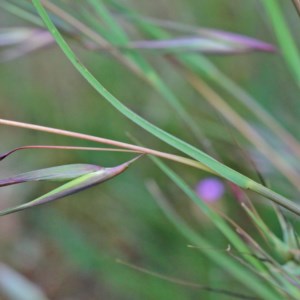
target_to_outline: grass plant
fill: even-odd
[[[289,4],[281,4],[276,0],[261,0],[257,5],[264,10],[264,21],[274,33],[279,47],[259,39],[223,30],[199,27],[168,20],[148,17],[119,1],[91,0],[79,3],[59,1],[35,0],[31,1],[3,1],[0,5],[5,11],[29,24],[23,32],[20,27],[0,33],[0,44],[6,49],[1,61],[19,57],[54,45],[62,51],[64,59],[72,64],[74,72],[95,91],[99,105],[106,101],[107,111],[112,107],[118,113],[113,116],[117,119],[121,115],[134,124],[130,130],[131,143],[70,130],[18,121],[13,117],[0,119],[1,128],[17,128],[63,139],[73,138],[78,144],[30,143],[7,150],[0,157],[7,162],[19,153],[56,152],[75,152],[131,155],[131,160],[113,167],[104,167],[88,163],[65,164],[22,173],[0,180],[0,187],[32,181],[68,181],[26,203],[0,211],[1,216],[57,200],[101,184],[109,179],[117,192],[118,181],[114,178],[121,173],[134,173],[137,165],[156,167],[156,175],[136,176],[131,189],[157,205],[173,225],[169,235],[172,243],[180,247],[173,235],[179,232],[192,247],[198,249],[204,260],[209,259],[206,270],[199,265],[199,275],[209,283],[190,281],[139,266],[138,259],[128,262],[122,258],[117,260],[122,270],[115,268],[101,272],[102,253],[89,241],[72,229],[68,221],[58,218],[63,230],[56,236],[53,226],[45,226],[44,230],[50,232],[67,256],[75,240],[74,261],[80,261],[82,252],[83,269],[95,265],[94,278],[105,278],[112,286],[108,292],[115,299],[158,299],[191,299],[207,291],[211,299],[300,299],[298,219],[300,215],[300,205],[297,199],[300,189],[300,174],[299,170],[300,144],[297,138],[297,129],[289,130],[287,125],[277,119],[274,111],[259,101],[218,67],[220,60],[246,58],[251,55],[281,57],[287,72],[294,81],[288,81],[294,90],[299,90],[300,74],[300,59],[296,39],[282,7]],[[116,93],[100,81],[102,69],[98,74],[85,58],[90,56],[96,60],[98,55],[108,57],[134,80],[153,92],[167,108],[166,112],[180,121],[179,127],[164,128],[139,112],[143,96],[142,90],[137,98],[138,103],[131,108],[125,97]],[[194,189],[189,179],[196,175],[202,177],[213,176],[222,180],[229,190],[226,200],[233,203],[221,206],[208,204]],[[191,103],[184,100],[158,66],[158,62],[164,65],[172,78],[172,72],[178,76],[178,81],[195,100]],[[224,142],[214,141],[213,137],[221,127],[231,134],[231,153]],[[168,258],[151,244],[146,250],[160,267]],[[139,284],[137,272],[150,277],[150,281]],[[263,160],[271,171],[266,171],[254,160],[258,157]],[[289,1],[294,13],[299,13],[299,2]],[[87,200],[80,209],[81,214],[90,210],[91,206]],[[113,120],[109,119],[104,112],[105,134]],[[33,215],[39,210],[31,209],[35,224],[43,223],[42,219]],[[209,270],[220,273],[219,281],[209,276]],[[158,292],[142,290],[149,285],[160,288]],[[219,244],[228,245],[225,251],[216,251]],[[148,136],[153,145],[148,146],[148,140],[141,138],[140,134]],[[217,124],[218,130],[206,129],[212,123]],[[159,179],[161,175],[168,184],[165,189]],[[131,195],[123,192],[118,197],[129,199]],[[44,208],[46,219],[54,215],[47,212],[49,206]],[[147,218],[141,217],[140,224],[146,227]],[[168,288],[163,285],[164,280],[175,286]],[[177,194],[168,191],[170,183]],[[122,125],[117,125],[118,131],[123,133]],[[194,209],[201,218],[193,216]],[[106,144],[106,148],[93,145]],[[269,222],[263,218],[270,214]],[[197,119],[197,112],[204,120]],[[6,56],[11,50],[14,56]],[[159,113],[160,106],[153,109]],[[82,107],[86,104],[80,99]],[[277,232],[273,229],[276,222]],[[34,43],[37,47],[28,47]]]

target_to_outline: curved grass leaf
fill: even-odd
[[[250,95],[216,67],[208,58],[202,55],[187,55],[182,56],[177,54],[176,58],[180,60],[186,66],[190,69],[213,82],[231,94],[236,100],[240,102],[251,111],[253,115],[269,128],[275,136],[276,136],[293,152],[296,157],[300,158],[300,145],[295,137],[289,132],[264,108]],[[118,12],[118,16],[124,16],[136,25],[137,25],[140,30],[152,38],[157,39],[164,39],[169,38],[169,34],[166,30],[171,30],[182,33],[197,34],[204,30],[201,28],[168,20],[145,17],[138,14],[127,6],[125,6],[113,0],[109,0],[111,6]]]
[[[110,93],[89,71],[80,61],[61,35],[57,29],[39,0],[32,0],[34,5],[45,24],[53,36],[59,46],[66,56],[77,70],[97,92],[103,96],[111,105],[133,122],[153,135],[162,140],[166,143],[181,151],[200,162],[210,169],[214,171],[221,176],[243,188],[252,190],[270,199],[278,204],[299,215],[300,215],[300,208],[299,206],[283,196],[259,184],[253,180],[223,164],[213,158],[195,147],[174,136],[154,125],[131,110]]]
[[[206,166],[222,176],[221,174],[238,185],[246,186],[253,181],[248,178],[224,165],[219,162],[205,153],[183,141],[157,127],[148,121],[138,115],[123,104],[106,89],[87,69],[76,56],[59,32],[49,17],[39,0],[34,0],[33,2],[46,25],[53,35],[57,43],[65,54],[66,56],[80,73],[91,85],[100,94],[113,106],[124,115],[139,126],[170,145],[192,157],[204,164]]]
[[[71,195],[99,184],[108,180],[124,172],[129,166],[129,165],[142,156],[139,156],[131,160],[116,167],[108,168],[92,165],[81,165],[83,164],[56,167],[35,171],[30,172],[13,177],[6,180],[2,180],[3,185],[15,184],[27,181],[46,180],[64,180],[76,177],[76,178],[49,192],[42,196],[22,205],[0,211],[0,216],[6,215],[15,212],[19,211],[59,199]]]

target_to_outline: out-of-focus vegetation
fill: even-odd
[[[203,253],[208,250],[216,255],[240,256],[244,254],[228,250],[232,247],[207,216],[145,155],[123,174],[104,184],[56,202],[0,218],[0,257],[3,262],[37,285],[49,299],[230,299],[234,297],[251,296],[262,299],[228,274],[226,269],[208,259]],[[82,46],[82,41],[67,35],[67,40],[86,66],[105,87],[130,108],[159,127],[203,150],[226,165],[292,199],[296,199],[299,194],[295,181],[278,170],[277,159],[268,149],[262,154],[254,138],[246,134],[238,118],[234,125],[227,119],[225,111],[216,109],[188,83],[181,69],[176,67],[161,53],[145,50],[137,50],[154,68],[164,83],[178,99],[193,122],[192,128],[165,100],[163,94],[122,65],[105,49],[93,51]],[[10,61],[3,61],[0,66],[0,94],[1,118],[15,120],[74,131],[131,143],[137,140],[147,147],[177,154],[181,154],[136,126],[113,108],[85,82],[54,43],[49,46]],[[256,117],[256,107],[251,113],[238,99],[250,96],[280,124],[297,139],[299,135],[298,124],[300,109],[298,102],[299,84],[279,46],[275,53],[256,52],[225,56],[204,54],[224,75],[215,78],[207,73],[194,72],[209,82],[213,90],[221,95],[228,105],[261,136],[263,140],[299,175],[299,162],[286,143]],[[162,1],[116,1],[143,17],[172,21],[192,26],[218,29],[237,33],[277,45],[275,30],[266,6],[260,1],[213,0],[207,1],[166,0]],[[1,162],[1,178],[31,170],[72,163],[86,163],[111,167],[133,158],[133,154],[105,152],[47,150],[23,150]],[[249,197],[270,229],[280,237],[282,233],[273,206],[254,193],[246,193],[224,180],[225,193],[220,201],[208,205],[227,216],[244,229],[273,255],[272,242],[265,242],[240,203]],[[40,145],[100,146],[95,143],[40,132],[0,126],[1,152],[23,145]],[[152,194],[155,180],[172,208],[197,232],[213,244],[209,250],[191,244],[170,221],[155,200],[157,193]],[[0,190],[0,208],[4,209],[35,198],[54,188],[55,184],[42,182],[4,188]],[[71,1],[52,1],[58,6],[93,29],[105,28],[103,36],[109,39],[115,32],[94,10],[90,0],[85,5]],[[156,38],[138,28],[131,18],[126,19],[111,1],[104,1],[105,6],[114,18],[137,40]],[[203,179],[210,175],[202,171],[168,161],[169,166],[193,188]],[[274,1],[279,2],[281,13],[285,16],[296,44],[300,21],[292,2]],[[33,26],[33,24],[1,8],[0,13],[0,28]],[[201,58],[203,54],[181,53],[187,62],[196,54]],[[0,297],[11,297],[2,291],[0,282]],[[27,4],[27,1],[11,1],[17,5]],[[240,89],[250,94],[245,96]],[[297,229],[297,220],[292,224]]]

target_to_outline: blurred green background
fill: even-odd
[[[199,250],[186,247],[189,243],[166,218],[145,186],[148,180],[153,179],[158,182],[170,202],[183,218],[212,242],[216,255],[227,248],[226,242],[197,209],[153,164],[148,158],[144,157],[122,175],[102,185],[47,205],[0,218],[0,259],[38,285],[50,299],[210,299],[232,299],[227,296],[169,282],[137,271],[115,261],[119,259],[161,274],[217,288],[225,288],[239,292],[245,292],[244,288],[226,275],[226,271],[208,261]],[[174,150],[152,137],[123,117],[101,98],[77,73],[56,45],[0,65],[0,96],[1,118],[9,119],[75,131],[131,143],[128,133],[133,135],[148,147],[174,153]],[[281,123],[297,137],[300,108],[298,104],[299,93],[279,54],[250,53],[237,56],[208,56],[218,67],[244,88]],[[206,1],[178,0],[158,1],[120,1],[144,15],[202,27],[218,28],[246,35],[276,44],[272,30],[259,1],[213,0]],[[220,115],[195,93],[175,70],[157,54],[144,54],[168,85],[178,97],[211,141],[223,162],[257,180],[257,176],[249,163],[242,162],[243,155],[235,140],[258,161],[262,172],[268,181],[280,191],[294,195],[269,163],[264,160]],[[72,47],[101,83],[119,99],[148,120],[196,146],[202,147],[161,96],[107,54],[87,51],[74,42]],[[91,163],[109,167],[122,163],[134,156],[129,154],[50,150],[27,150],[15,154],[1,163],[1,177],[35,169],[70,163]],[[0,126],[0,151],[4,152],[14,147],[33,144],[99,146],[92,143],[48,134]],[[44,182],[3,188],[0,192],[1,208],[15,205],[33,199],[55,186]],[[222,200],[216,205],[250,231],[252,227],[228,190]],[[202,178],[208,176],[203,172],[169,163],[192,187]],[[1,9],[0,27],[31,25]],[[292,28],[300,28],[297,16],[290,3],[282,0],[282,7]],[[223,93],[224,98],[245,118],[251,122],[251,117],[227,94]],[[269,224],[276,232],[278,225],[272,222],[273,214],[267,206],[260,210]],[[264,129],[258,124],[253,124],[264,135]],[[282,147],[274,141],[274,147]]]

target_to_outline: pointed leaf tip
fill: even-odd
[[[56,167],[21,174],[12,178],[2,180],[2,184],[5,185],[24,182],[25,178],[27,181],[44,180],[62,180],[74,178],[75,173],[77,174],[76,178],[51,191],[48,193],[29,202],[16,207],[10,208],[0,211],[0,216],[5,215],[50,202],[79,192],[106,181],[124,172],[129,166],[131,164],[142,156],[142,154],[127,162],[115,167],[107,168],[91,165],[85,165],[81,164]],[[60,175],[57,174],[57,170],[61,171]],[[78,173],[74,172],[75,169]],[[19,180],[19,182],[15,181]]]

